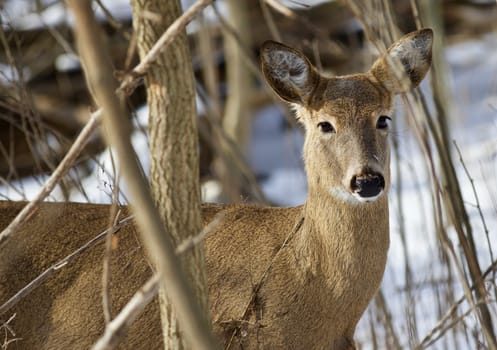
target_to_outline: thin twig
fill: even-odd
[[[447,311],[444,315],[431,330],[415,348],[415,349],[426,347],[426,343],[430,342],[431,345],[434,342],[430,341],[436,332],[437,329],[441,329],[442,325],[453,315],[455,314],[457,308],[467,299],[467,295],[465,294],[453,303],[453,304]],[[490,266],[486,269],[482,276],[484,279],[490,274],[497,270],[497,260],[494,260]],[[470,288],[470,290],[474,290],[476,288],[476,284],[473,284]],[[473,311],[475,307],[471,307],[468,311]]]
[[[188,23],[201,11],[212,3],[212,0],[199,0],[190,7],[179,17],[168,28],[162,35],[153,47],[141,61],[132,71],[134,74],[139,76],[144,75],[151,65],[168,45],[175,39],[178,34],[182,32]]]
[[[158,292],[160,282],[159,275],[155,274],[152,278],[148,280],[144,286],[136,293],[124,307],[120,313],[112,321],[107,324],[103,335],[95,344],[91,350],[113,349],[119,342],[126,330],[141,313],[150,301],[151,302]],[[179,244],[175,250],[176,255],[184,254],[188,250],[203,242],[206,236],[214,230],[224,218],[224,213],[221,212],[207,225],[203,229],[198,235],[185,240]]]
[[[134,320],[138,317],[145,308],[155,297],[158,291],[161,277],[160,274],[156,273],[149,279],[139,291],[134,294],[130,301],[126,304],[122,310],[106,327],[103,336],[96,342],[92,348],[92,350],[104,350],[113,349],[118,344],[121,337],[127,327],[132,324]]]
[[[274,20],[273,16],[269,10],[268,5],[266,0],[259,0],[260,5],[264,19],[267,25],[273,39],[280,42],[282,41],[282,37],[280,32]]]
[[[444,325],[446,321],[454,315],[456,309],[450,309],[446,314],[443,319],[441,319],[424,339],[421,343],[414,348],[415,350],[419,350],[427,348],[443,337],[446,332],[451,329],[469,315],[474,312],[475,312],[474,308],[487,302],[481,301],[476,303],[458,317],[448,324]]]
[[[225,157],[224,161],[233,163],[243,175],[249,186],[251,191],[260,203],[261,204],[267,205],[268,203],[262,191],[254,174],[248,165],[241,151],[236,143],[225,132],[217,116],[211,101],[207,97],[204,89],[201,83],[197,81],[196,86],[197,94],[206,107],[206,111],[205,116],[212,127],[217,137],[211,140],[213,146],[221,156]],[[205,132],[205,130],[200,129],[199,132]]]
[[[114,17],[108,8],[103,4],[101,0],[95,0],[98,5],[102,11],[107,20],[113,28],[114,28],[121,32],[124,38],[128,40],[132,39],[131,38],[131,34],[127,31],[124,30],[124,27],[122,23]]]
[[[280,2],[276,0],[264,0],[272,9],[286,17],[300,23],[314,34],[318,37],[328,40],[327,34],[322,30],[306,18],[298,15],[296,12],[284,5]]]
[[[75,161],[89,140],[91,136],[98,126],[101,116],[101,111],[100,109],[92,114],[88,122],[82,130],[71,147],[68,152],[39,191],[33,200],[29,202],[0,234],[0,249],[8,238],[17,230],[19,226],[33,214],[39,205],[52,191],[57,184],[72,166]]]
[[[14,219],[0,234],[0,250],[3,244],[36,209],[39,205],[51,192],[70,168],[83,149],[92,134],[96,129],[99,123],[101,117],[102,109],[100,108],[91,115],[89,120],[78,136],[66,155],[32,201],[25,206]],[[119,87],[118,92],[124,91],[136,86],[137,81],[141,79],[136,77],[143,75],[153,62],[157,59],[157,55],[168,45],[172,42],[174,38],[188,23],[198,12],[213,2],[209,0],[200,0],[194,6],[195,11],[189,9],[172,24],[169,28],[173,27],[173,30],[168,29],[161,37],[151,50],[154,54],[150,54],[142,60],[124,80]]]
[[[494,261],[493,249],[492,248],[489,236],[489,230],[485,219],[482,210],[478,194],[475,187],[474,180],[471,175],[462,156],[461,151],[456,141],[453,139],[453,143],[456,149],[460,162],[467,177],[470,182],[474,198],[475,198],[477,211],[478,211],[482,224],[486,238],[487,244],[489,249],[490,259],[492,261]]]
[[[178,244],[174,252],[178,255],[184,254],[184,253],[193,248],[202,242],[208,234],[212,232],[219,224],[224,219],[225,215],[222,211],[221,213],[217,214],[213,220],[207,225],[206,225],[198,235],[190,237],[184,240]]]
[[[399,338],[395,330],[394,323],[392,318],[392,314],[385,299],[382,289],[380,289],[377,294],[374,300],[377,305],[378,309],[382,312],[384,319],[385,325],[387,328],[388,335],[390,339],[394,342],[390,345],[395,349],[398,350],[402,349]]]
[[[105,322],[107,325],[112,319],[112,312],[110,296],[110,265],[112,246],[114,235],[110,232],[106,235],[105,246],[105,251],[103,260],[102,281],[102,304]],[[119,183],[120,179],[111,147],[109,149],[109,153],[112,167],[113,177],[113,186],[111,195],[112,197],[112,203],[110,208],[109,227],[111,227],[115,225],[120,215],[121,211],[117,206],[119,197]]]
[[[4,339],[2,343],[0,343],[0,348],[3,350],[7,350],[9,346],[9,345],[22,339],[23,338],[16,337],[16,334],[10,325],[11,322],[15,319],[16,315],[15,312],[7,321],[0,324],[0,329],[4,329],[5,330],[5,334]]]
[[[238,44],[240,50],[244,52],[243,58],[246,66],[251,72],[255,76],[260,79],[262,78],[262,74],[259,68],[258,64],[253,57],[251,52],[251,48],[247,47],[243,41],[240,37],[236,29],[231,25],[227,21],[224,17],[219,10],[216,5],[213,5],[212,8],[217,19],[220,23],[223,31],[227,31],[227,34],[231,35]]]
[[[132,215],[119,221],[117,225],[102,232],[82,246],[67,256],[48,268],[37,277],[20,290],[12,297],[0,307],[0,315],[2,315],[9,310],[41,284],[48,278],[63,267],[65,267],[82,254],[102,241],[109,232],[116,232],[124,225],[133,220],[134,216]]]
[[[103,261],[102,280],[102,304],[105,323],[108,324],[112,319],[112,311],[110,297],[110,290],[109,286],[110,282],[110,262],[111,258],[113,235],[113,233],[110,229],[106,236],[105,243],[105,249]],[[115,176],[115,185],[113,193],[113,199],[112,204],[110,208],[110,223],[109,228],[116,226],[121,210],[117,208],[117,203],[118,187],[117,182],[118,176]]]
[[[280,248],[275,254],[262,274],[259,280],[253,287],[251,296],[244,309],[244,311],[240,318],[241,321],[246,321],[250,311],[250,307],[258,296],[258,294],[265,282],[274,264],[280,255],[284,248],[286,248],[288,243],[293,237],[301,228],[304,222],[304,217],[302,216],[295,225],[293,229],[289,232]],[[236,327],[233,331],[229,341],[224,350],[229,350],[235,337],[238,330]]]
[[[134,215],[130,215],[125,218],[115,222],[115,224],[97,235],[89,241],[73,252],[57,262],[48,268],[25,286],[6,302],[0,306],[0,316],[7,312],[21,300],[46,281],[52,275],[70,264],[81,255],[101,242],[108,234],[115,234],[125,225],[134,219]],[[207,235],[214,231],[217,225],[221,223],[224,218],[224,213],[221,212],[207,225],[203,229],[198,236],[191,237],[179,243],[175,251],[177,255],[183,254],[187,251],[203,241]]]

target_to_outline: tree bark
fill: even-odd
[[[251,96],[254,90],[254,79],[246,64],[248,57],[243,57],[247,54],[240,45],[250,48],[251,40],[251,24],[249,18],[249,9],[245,1],[233,0],[226,1],[228,12],[226,23],[236,31],[236,38],[232,33],[225,31],[223,36],[226,61],[226,76],[229,93],[227,97],[222,124],[227,136],[231,138],[238,146],[242,154],[246,154],[246,149],[251,133]],[[230,202],[238,202],[245,196],[249,194],[247,182],[242,172],[231,157],[226,157],[225,161],[218,160],[218,171],[223,187],[225,199]],[[223,142],[223,149],[226,154],[230,153],[229,148],[233,146]]]
[[[146,77],[146,85],[149,110],[150,151],[151,157],[150,182],[152,194],[165,226],[176,245],[187,237],[199,234],[201,230],[200,195],[198,161],[198,144],[194,82],[186,33],[183,31],[160,56],[148,71]],[[182,12],[179,0],[133,0],[133,26],[137,38],[139,55],[144,57],[159,37]],[[207,299],[206,279],[203,264],[204,258],[202,245],[199,245],[181,257],[182,266],[206,320],[210,321]],[[188,347],[176,320],[174,309],[172,307],[162,287],[159,296],[165,345],[165,349],[184,349]]]

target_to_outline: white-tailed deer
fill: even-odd
[[[279,96],[293,105],[299,120],[306,128],[304,156],[308,180],[308,199],[304,205],[290,208],[261,207],[249,205],[203,205],[204,224],[211,221],[217,213],[223,211],[223,217],[216,229],[205,240],[207,274],[214,331],[226,349],[354,349],[353,337],[356,325],[379,286],[383,276],[389,243],[389,226],[387,192],[390,184],[388,132],[394,94],[402,91],[385,57],[379,58],[368,73],[337,77],[325,77],[319,74],[302,53],[276,42],[266,42],[261,51],[262,68],[267,82]],[[10,325],[20,339],[11,345],[13,349],[87,349],[103,332],[104,320],[101,308],[101,282],[103,245],[89,250],[21,300],[8,314],[0,315],[1,322],[16,314]],[[109,206],[46,203],[36,212],[17,234],[2,247],[0,253],[0,305],[44,270],[107,227]],[[115,314],[152,273],[132,225],[120,229],[118,248],[112,253],[110,295]],[[432,30],[426,29],[405,35],[389,49],[389,55],[399,60],[414,87],[422,80],[431,63]],[[162,343],[158,307],[155,301],[130,328],[120,347],[128,349],[161,349]],[[20,209],[23,203],[2,202],[0,206],[0,228],[4,228]]]

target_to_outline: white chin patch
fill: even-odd
[[[367,202],[373,202],[383,195],[384,191],[382,189],[376,196],[368,197],[363,197],[356,193],[353,193],[352,196],[358,200],[358,201],[366,203]]]
[[[330,191],[331,195],[337,199],[346,203],[358,205],[362,203],[367,203],[376,201],[379,198],[384,194],[384,190],[383,190],[375,196],[369,197],[362,197],[356,193],[352,193],[340,187],[333,187]]]

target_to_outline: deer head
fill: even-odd
[[[338,77],[326,77],[318,73],[316,69],[302,53],[285,45],[272,41],[265,42],[261,52],[262,69],[266,80],[276,93],[295,108],[298,120],[304,125],[306,132],[304,147],[304,156],[309,186],[309,195],[325,192],[340,201],[357,204],[376,201],[387,191],[389,184],[389,154],[388,139],[394,94],[406,91],[405,86],[418,86],[431,65],[431,51],[433,34],[431,29],[424,29],[409,34],[401,38],[388,49],[387,54],[376,61],[368,72]],[[393,62],[403,70],[408,84],[398,79]]]

